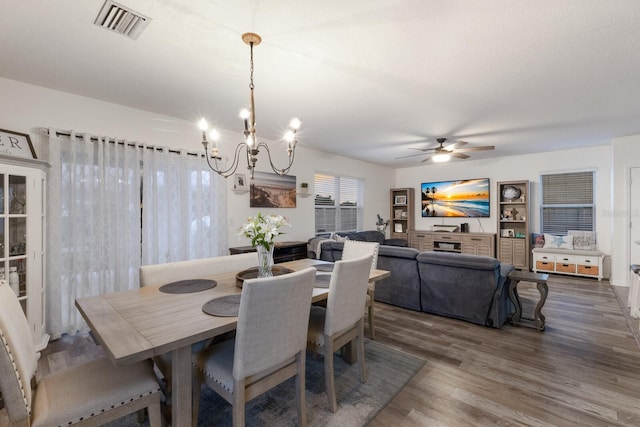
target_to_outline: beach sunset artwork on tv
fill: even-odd
[[[421,205],[422,217],[490,217],[489,179],[488,178],[478,179],[434,182],[421,183]]]

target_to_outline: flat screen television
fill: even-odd
[[[421,207],[422,217],[490,217],[490,193],[489,178],[478,179],[432,182],[421,183]]]

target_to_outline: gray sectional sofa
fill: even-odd
[[[506,322],[513,310],[508,294],[508,274],[515,268],[510,265],[502,264],[495,258],[444,252],[423,252],[407,247],[381,244],[378,257],[378,268],[391,271],[391,276],[376,283],[375,300],[401,307],[460,319],[481,325],[499,328]],[[342,258],[343,242],[333,241],[322,241],[319,259],[330,261],[336,261]],[[373,234],[363,231],[370,239]]]

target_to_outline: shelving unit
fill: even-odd
[[[396,188],[390,190],[390,200],[391,238],[398,238],[408,240],[408,231],[415,229],[415,215],[414,188]]]
[[[45,210],[46,200],[46,173],[47,163],[41,161],[0,156],[0,268],[3,272],[7,285],[13,288],[24,311],[33,335],[35,348],[38,352],[47,346],[49,338],[45,328],[46,316],[45,283],[45,246],[46,224]],[[13,269],[16,281],[11,280],[10,273]]]
[[[528,180],[523,181],[505,181],[497,183],[497,193],[499,198],[497,222],[498,259],[502,262],[514,265],[517,269],[530,270],[530,236],[529,223],[530,219],[529,210],[530,185]]]

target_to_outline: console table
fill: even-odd
[[[509,292],[510,301],[515,305],[515,311],[510,318],[510,322],[515,325],[520,325],[530,327],[542,331],[545,329],[545,317],[541,311],[546,301],[548,294],[548,287],[547,282],[549,275],[545,273],[535,273],[527,271],[517,270],[513,270],[508,277],[510,279]],[[517,290],[517,285],[522,281],[531,282],[535,283],[540,294],[540,298],[535,308],[533,318],[527,318],[522,316],[522,307]],[[533,321],[533,324],[521,321],[526,320]]]
[[[307,242],[297,241],[291,242],[279,242],[275,243],[273,259],[274,257],[274,263],[279,263],[307,258]],[[253,246],[242,246],[240,247],[232,247],[228,249],[231,255],[246,253],[257,251]]]

